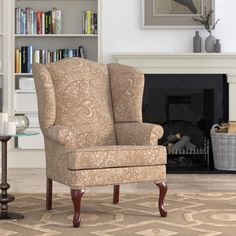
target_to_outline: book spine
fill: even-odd
[[[16,49],[15,52],[15,73],[20,73],[19,70],[19,52],[20,54],[19,49]]]
[[[34,53],[34,62],[36,63],[40,63],[40,50],[35,50]]]
[[[33,47],[32,46],[28,46],[27,49],[27,71],[28,73],[32,73],[31,65],[33,62]]]
[[[50,63],[51,59],[50,51],[48,49],[46,52],[46,63]]]
[[[47,12],[45,12],[45,34],[49,34],[49,13]]]
[[[26,34],[26,15],[24,11],[23,13],[23,22],[22,20],[23,28],[23,34]]]
[[[48,31],[49,29],[49,34],[52,34],[52,12],[50,9],[49,14],[49,18],[48,22],[49,24],[48,29],[49,27]]]
[[[27,73],[27,46],[22,46],[21,49],[22,54],[21,61],[21,69],[22,73]]]
[[[86,13],[84,10],[82,13],[82,34],[86,34]]]
[[[68,49],[68,57],[73,57],[73,50],[72,49]]]
[[[19,69],[18,70],[19,72],[17,73],[21,73],[22,72],[21,59],[22,61],[21,57],[22,59],[22,51],[19,51],[19,56],[18,67]]]
[[[53,9],[51,12],[51,33],[54,34],[55,34],[56,30],[56,9]]]
[[[94,29],[94,34],[98,34],[98,22],[97,13],[94,13],[93,15]]]
[[[36,11],[36,18],[37,30],[37,34],[42,34],[42,21],[41,23],[42,17],[42,12],[38,11]]]
[[[45,34],[45,14],[46,13],[42,12],[41,19],[42,25],[41,26],[42,30],[42,34]]]
[[[26,8],[25,12],[26,10],[26,34],[30,34],[30,8]]]
[[[61,28],[62,22],[62,14],[61,10],[56,10],[55,15],[55,34],[61,34],[62,32],[62,26]]]
[[[15,34],[19,34],[19,28],[18,24],[19,20],[19,13],[18,15],[19,8],[15,8]]]
[[[30,34],[34,34],[34,16],[32,8],[30,11]]]
[[[85,58],[84,46],[83,48],[83,46],[79,46],[79,57],[84,58]]]
[[[20,30],[20,34],[23,34],[24,31],[23,26],[24,28],[23,21],[23,15],[24,13],[22,9],[20,9],[20,25],[19,23]]]
[[[90,10],[86,12],[86,16],[87,26],[87,34],[91,34],[91,16],[92,12]]]

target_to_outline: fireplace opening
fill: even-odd
[[[145,74],[145,84],[143,102],[143,121],[162,125],[164,129],[164,134],[159,143],[167,147],[168,157],[167,170],[182,171],[188,170],[191,171],[201,171],[210,169],[213,170],[214,166],[210,141],[210,129],[215,123],[228,122],[228,84],[225,75],[169,75]]]

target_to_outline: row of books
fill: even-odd
[[[90,10],[86,11],[83,11],[82,14],[82,34],[97,34],[98,32],[98,26],[97,13],[94,13]]]
[[[61,26],[62,18],[62,14],[61,10],[58,10],[55,8],[46,12],[38,11],[39,10],[34,10],[28,7],[24,9],[20,8],[15,8],[15,34],[61,34],[62,31]]]
[[[78,49],[59,49],[53,50],[41,49],[33,50],[33,46],[23,46],[19,49],[15,49],[15,73],[31,73],[32,71],[30,65],[30,64],[35,63],[48,64],[46,63],[54,62],[69,57],[80,57],[85,58],[84,47],[79,45]]]

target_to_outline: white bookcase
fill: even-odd
[[[11,95],[11,100],[8,105],[9,111],[12,115],[23,114],[27,115],[30,119],[31,123],[30,130],[40,131],[39,126],[35,120],[37,120],[37,106],[35,102],[36,95],[34,90],[30,91],[19,90],[19,78],[32,78],[32,73],[15,73],[15,49],[24,46],[33,46],[33,49],[46,49],[51,50],[67,48],[78,48],[80,45],[84,47],[86,58],[95,61],[100,61],[100,33],[99,35],[100,27],[100,0],[0,0],[1,1],[11,1],[11,37],[10,41],[11,47],[10,53],[11,57],[11,65],[10,74],[11,82],[8,83],[8,90]],[[62,34],[15,34],[15,8],[19,7],[24,9],[28,7],[32,8],[33,10],[48,11],[55,7],[56,8],[62,11]],[[98,34],[94,35],[88,35],[82,34],[82,12],[89,10],[98,13]],[[14,148],[19,149],[43,149],[44,147],[42,134],[32,137],[15,139]],[[1,38],[3,37],[1,32],[2,26],[0,24],[0,41],[2,45]],[[3,70],[0,68],[0,78],[3,78]],[[4,46],[1,46],[0,51],[2,56],[1,48]]]

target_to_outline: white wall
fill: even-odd
[[[192,52],[192,40],[195,30],[191,29],[184,30],[180,29],[170,29],[166,30],[154,29],[151,30],[147,29],[141,29],[141,0],[102,0],[102,48],[103,62],[108,63],[112,61],[112,54],[116,53],[131,52],[166,52],[170,53],[179,52]],[[235,0],[215,0],[215,8],[216,18],[221,19],[213,33],[215,37],[220,38],[222,46],[222,52],[236,52],[236,22],[235,18],[236,2]],[[204,38],[208,36],[206,30],[201,30],[200,35]]]

